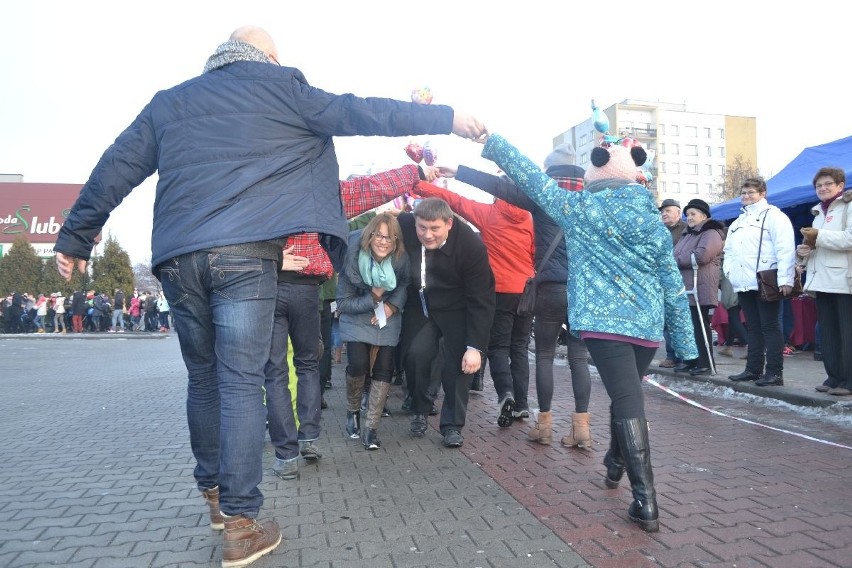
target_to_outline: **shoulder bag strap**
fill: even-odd
[[[554,251],[559,241],[564,235],[564,230],[560,229],[556,236],[555,236],[548,249],[536,268],[536,274],[538,273],[542,266],[544,266]]]
[[[761,225],[761,230],[759,238],[759,245],[757,257],[756,268],[758,269],[760,268],[759,263],[761,255],[763,235],[765,223],[770,209],[767,209],[764,215]]]

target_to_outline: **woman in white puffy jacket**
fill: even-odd
[[[814,216],[812,227],[800,230],[805,238],[803,243],[797,247],[797,257],[803,262],[807,260],[807,275],[804,290],[815,294],[820,329],[824,368],[828,376],[822,384],[816,387],[817,391],[839,396],[852,396],[852,299],[852,191],[843,192],[846,179],[844,170],[837,168],[821,168],[815,176],[813,183],[820,202],[811,209]]]
[[[738,296],[739,303],[745,315],[748,340],[748,348],[746,368],[743,372],[728,377],[734,381],[753,381],[760,386],[783,386],[783,356],[784,340],[779,321],[780,301],[763,302],[758,296],[757,271],[777,269],[778,286],[783,296],[791,294],[794,279],[795,253],[794,233],[791,221],[781,210],[766,201],[767,184],[760,176],[744,180],[741,190],[742,213],[729,227],[724,249],[723,271]]]

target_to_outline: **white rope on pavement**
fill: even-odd
[[[645,376],[643,380],[692,406],[722,417],[732,418],[741,422],[792,435],[809,440],[836,447],[852,450],[852,447],[845,445],[813,437],[808,435],[787,430],[763,424],[746,419],[726,414],[712,409],[702,405],[661,384],[648,376]]]

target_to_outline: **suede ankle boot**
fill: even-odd
[[[567,436],[563,437],[561,441],[562,445],[569,447],[591,448],[593,443],[590,431],[589,424],[590,416],[588,412],[576,413],[572,413],[572,432]]]
[[[552,442],[552,411],[538,411],[536,418],[536,422],[532,427],[528,433],[528,440],[544,445],[550,445]]]

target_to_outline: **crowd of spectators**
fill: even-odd
[[[63,292],[35,293],[13,291],[0,301],[0,332],[7,334],[31,334],[103,333],[144,332],[168,332],[171,327],[168,302],[160,291],[154,292],[134,290],[129,298],[119,289],[113,290],[113,295],[93,289],[88,291],[76,290],[68,294]]]

